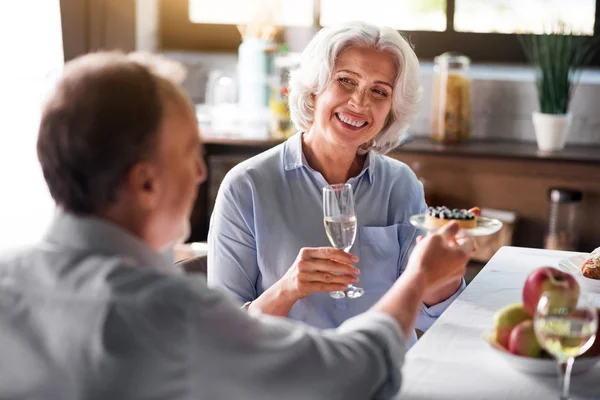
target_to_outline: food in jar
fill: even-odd
[[[470,81],[467,77],[460,74],[451,72],[447,74],[439,74],[434,77],[433,86],[433,99],[432,134],[434,139],[444,142],[455,142],[465,140],[470,137],[471,127],[471,86]]]

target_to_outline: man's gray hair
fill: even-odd
[[[421,99],[420,69],[418,60],[411,45],[394,29],[387,27],[379,27],[361,22],[352,22],[337,26],[324,28],[316,34],[302,54],[299,68],[291,73],[290,83],[289,106],[292,120],[298,130],[305,131],[309,130],[314,120],[314,96],[323,92],[332,79],[336,59],[341,52],[352,46],[364,46],[388,53],[392,56],[397,69],[397,74],[393,92],[391,111],[382,130],[375,136],[374,141],[365,148],[361,147],[358,152],[363,153],[371,149],[384,154],[396,147],[399,139],[406,131],[412,118],[418,111]]]
[[[166,57],[166,56],[145,52],[132,52],[127,54],[127,57],[131,60],[136,62],[147,68],[150,72],[159,77],[167,80],[177,85],[182,85],[187,75],[187,70],[182,63]]]

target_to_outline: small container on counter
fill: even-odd
[[[471,134],[471,83],[469,71],[470,61],[468,57],[458,53],[446,52],[434,58],[432,110],[432,139],[444,143],[453,143],[468,140]]]
[[[239,105],[242,109],[249,110],[254,110],[268,107],[269,90],[268,81],[268,77],[272,72],[272,63],[273,49],[277,47],[274,42],[254,37],[246,37],[241,43],[238,50],[238,66],[237,71],[239,88],[238,89],[238,97]]]
[[[271,137],[275,139],[286,139],[294,134],[296,131],[291,120],[288,104],[289,84],[290,72],[299,66],[299,54],[289,54],[286,47],[282,45],[279,53],[275,56],[274,63],[274,73],[271,79],[271,88],[269,102],[269,107],[271,114],[271,121],[270,125]]]
[[[545,237],[544,248],[549,249],[556,250],[577,251],[579,236],[579,217],[582,198],[582,192],[577,190],[557,188],[550,188],[548,192],[548,228]]]

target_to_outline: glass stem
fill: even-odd
[[[561,397],[560,395],[560,400],[568,400],[570,397],[569,392],[570,394],[570,382],[572,369],[574,361],[574,357],[569,357],[565,362],[559,361],[558,366],[559,388],[562,388]]]

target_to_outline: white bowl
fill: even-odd
[[[525,356],[514,355],[495,342],[489,335],[484,335],[484,339],[487,341],[492,352],[514,369],[528,374],[545,375],[557,375],[557,363],[555,359],[525,357]],[[600,361],[600,356],[595,357],[577,357],[574,363],[572,373],[574,375],[583,373],[589,371],[596,364]]]
[[[502,222],[496,219],[483,217],[477,217],[477,224],[475,228],[469,229],[461,229],[461,232],[470,236],[486,236],[498,232],[502,227]],[[426,224],[426,214],[418,214],[410,217],[409,221],[414,226],[422,230],[429,231],[434,231],[439,228],[432,228]]]
[[[600,293],[600,280],[596,279],[588,278],[583,276],[581,268],[582,266],[589,256],[590,255],[578,255],[566,259],[560,260],[558,264],[559,269],[560,269],[575,276],[576,279],[580,284],[583,288],[589,291]]]

